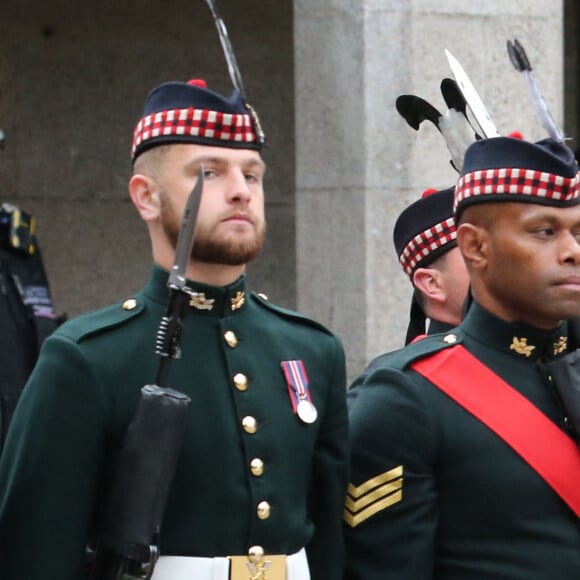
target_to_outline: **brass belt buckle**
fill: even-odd
[[[228,556],[230,563],[230,580],[286,580],[286,555],[265,555],[262,546],[254,546],[249,549],[248,555],[242,556]]]

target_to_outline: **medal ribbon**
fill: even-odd
[[[289,361],[281,361],[281,365],[287,382],[288,389],[294,412],[296,413],[298,404],[302,399],[311,402],[311,396],[308,386],[309,382],[305,367],[302,360],[291,360]]]

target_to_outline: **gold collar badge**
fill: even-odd
[[[245,302],[245,293],[242,291],[238,291],[235,297],[231,298],[231,310],[233,311],[237,310],[242,307]]]
[[[215,299],[207,299],[204,293],[192,293],[190,300],[189,305],[199,310],[206,310],[210,311],[214,308]]]
[[[527,345],[527,338],[523,338],[519,339],[516,337],[514,337],[510,346],[510,350],[514,350],[517,353],[529,357],[531,356],[532,352],[536,347],[532,345]]]
[[[560,336],[562,337],[559,337],[558,341],[553,344],[553,354],[556,355],[560,354],[565,351],[566,351],[567,347],[567,337],[566,337]]]

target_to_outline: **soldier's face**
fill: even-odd
[[[202,262],[214,264],[241,265],[251,261],[261,250],[265,235],[263,179],[265,166],[258,152],[250,150],[192,145],[174,145],[165,155],[158,180],[161,193],[161,219],[164,232],[175,248],[184,206],[202,164],[204,169],[204,188],[196,228],[192,259]]]
[[[485,254],[484,268],[480,272],[485,292],[494,312],[509,321],[522,321],[544,329],[554,328],[560,322],[580,315],[580,206],[565,208],[557,208],[525,203],[496,203],[492,220],[481,243]]]

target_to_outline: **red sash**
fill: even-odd
[[[504,440],[542,477],[580,518],[580,451],[576,443],[562,431],[534,405],[472,355],[460,344],[413,363],[411,367],[448,395]],[[464,384],[468,376],[470,385]]]

